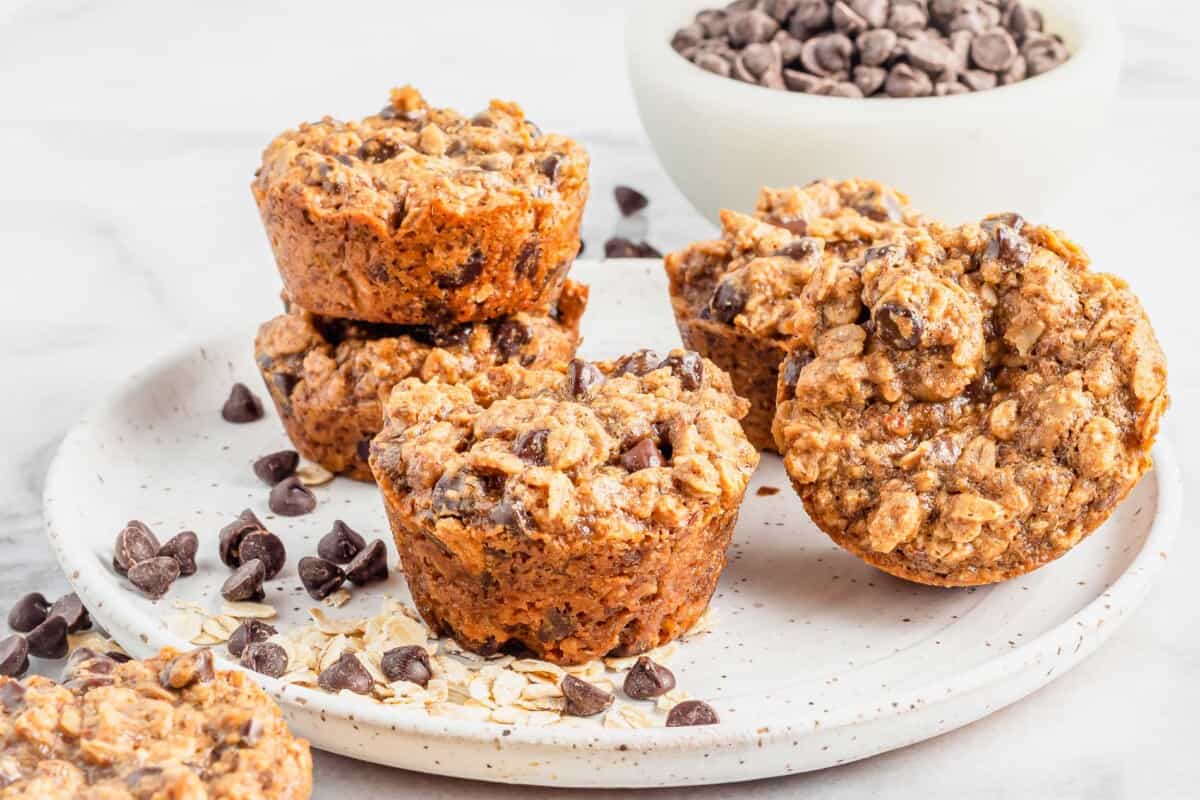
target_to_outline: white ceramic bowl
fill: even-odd
[[[853,99],[777,91],[710,74],[688,62],[669,47],[672,34],[702,9],[723,4],[718,0],[644,0],[628,21],[626,40],[628,68],[642,121],[666,171],[699,212],[715,221],[720,208],[752,210],[760,187],[802,184],[814,179],[859,177],[881,180],[909,194],[917,208],[954,224],[1009,209],[1039,216],[1086,163],[1104,125],[1120,69],[1121,43],[1116,19],[1107,0],[1034,0],[1031,4],[1044,12],[1047,31],[1061,34],[1072,56],[1066,63],[1043,75],[1012,85],[969,95],[908,99]]]

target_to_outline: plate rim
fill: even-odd
[[[907,714],[910,702],[918,702],[925,708],[946,704],[965,695],[1013,676],[1054,648],[1065,632],[1083,627],[1095,631],[1097,618],[1106,617],[1108,622],[1099,628],[1096,648],[1115,632],[1147,594],[1166,561],[1179,527],[1182,504],[1182,479],[1173,448],[1161,435],[1152,452],[1154,465],[1141,480],[1155,480],[1157,494],[1153,521],[1139,552],[1106,591],[1039,636],[956,675],[951,692],[944,691],[944,680],[889,696],[889,704],[858,702],[820,715],[820,729],[825,733]],[[506,745],[543,747],[555,750],[586,744],[589,752],[666,750],[675,751],[706,746],[757,747],[813,732],[812,721],[804,714],[766,726],[753,720],[702,727],[631,729],[533,727],[451,719],[395,710],[383,705],[299,687],[249,671],[254,680],[281,703],[302,714],[323,713],[366,726],[413,735],[490,744],[503,733]],[[77,557],[64,544],[65,531],[54,507],[71,480],[69,458],[98,420],[117,418],[123,397],[136,387],[203,352],[225,352],[239,335],[227,334],[175,347],[131,373],[86,412],[64,435],[47,470],[43,494],[43,517],[48,540],[62,571],[87,605],[102,608],[94,614],[107,629],[137,630],[138,624],[108,625],[114,615],[126,620],[144,617],[117,588],[90,548],[79,548]],[[141,650],[167,645],[187,649],[190,645],[159,626],[141,624]],[[114,592],[97,605],[85,573],[112,584]],[[1045,686],[1085,659],[1089,652],[1028,690]],[[603,262],[610,269],[614,260],[645,266],[644,260],[614,259]],[[960,726],[956,725],[912,740],[926,739]],[[223,656],[225,666],[246,671]],[[987,709],[986,716],[1003,706]]]

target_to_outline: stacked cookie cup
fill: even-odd
[[[1144,310],[1123,279],[1091,270],[1088,256],[1064,235],[1008,212],[961,226],[949,226],[915,212],[904,195],[878,183],[853,180],[762,192],[753,216],[723,212],[723,239],[695,244],[666,258],[673,306],[684,342],[731,371],[735,389],[753,403],[746,432],[759,447],[778,451],[811,519],[839,544],[878,568],[916,582],[948,586],[985,584],[1018,576],[1058,558],[1103,523],[1151,465],[1149,453],[1167,404],[1165,359]]]
[[[383,405],[393,385],[405,377],[459,381],[498,363],[545,366],[570,360],[579,344],[578,326],[587,301],[587,288],[565,278],[579,248],[580,221],[588,192],[588,156],[577,143],[565,137],[541,132],[515,104],[497,101],[470,119],[452,110],[431,107],[413,87],[393,89],[390,103],[377,114],[353,123],[326,118],[280,135],[268,146],[252,187],[284,285],[285,313],[261,325],[255,346],[257,363],[291,440],[302,455],[335,473],[370,481],[369,442],[382,426]]]

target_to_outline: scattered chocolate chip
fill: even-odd
[[[970,49],[970,56],[977,68],[999,73],[1008,69],[1019,54],[1018,48],[1010,33],[1001,28],[995,28],[981,34],[973,39]]]
[[[583,717],[593,716],[609,708],[614,702],[613,695],[588,682],[571,675],[565,675],[560,685],[565,699],[565,712],[568,716]]]
[[[29,653],[40,658],[56,659],[64,657],[68,650],[68,628],[67,623],[62,617],[49,617],[25,636]]]
[[[629,374],[640,376],[645,375],[661,366],[662,360],[655,351],[647,349],[641,349],[618,359],[613,372],[613,377]]]
[[[181,576],[190,576],[197,571],[196,560],[199,544],[199,540],[197,534],[191,531],[183,531],[170,539],[160,547],[157,555],[175,559],[179,564]]]
[[[228,652],[235,657],[240,657],[248,645],[265,641],[278,632],[276,628],[261,620],[249,619],[243,621],[232,633],[227,643]]]
[[[256,601],[264,598],[263,584],[267,570],[260,559],[250,559],[244,561],[222,585],[220,592],[224,599],[231,602],[246,601]]]
[[[131,583],[149,597],[157,599],[165,595],[180,574],[179,562],[173,558],[156,556],[152,558],[139,562],[129,569],[128,576]]]
[[[716,712],[712,707],[700,700],[685,700],[675,705],[668,714],[666,722],[667,727],[693,726],[718,724],[720,720]]]
[[[19,599],[10,610],[7,619],[8,624],[11,629],[22,633],[27,633],[37,627],[47,618],[50,605],[42,594],[34,592],[26,595]]]
[[[77,594],[72,592],[60,597],[49,609],[48,616],[60,616],[67,622],[68,632],[73,633],[92,628],[92,622],[89,614]]]
[[[229,395],[222,408],[222,418],[231,423],[246,423],[256,421],[262,418],[263,414],[262,404],[258,397],[250,391],[248,387],[239,382],[234,384]]]
[[[739,286],[730,280],[723,280],[718,285],[709,302],[710,311],[713,319],[724,324],[732,324],[733,320],[741,313],[745,306],[746,296]]]
[[[780,488],[773,486],[764,486],[759,487],[756,491],[756,496],[763,497],[773,496],[780,493]]]
[[[300,458],[298,452],[291,450],[283,450],[266,455],[256,460],[253,465],[253,472],[259,479],[272,486],[294,474],[299,464]]]
[[[345,564],[352,560],[366,545],[365,539],[341,520],[336,520],[328,533],[319,540],[316,553],[323,559],[336,564]]]
[[[286,651],[278,644],[271,642],[249,642],[242,651],[239,663],[244,667],[261,674],[274,678],[280,677],[287,671],[288,659]]]
[[[603,373],[591,363],[578,358],[573,360],[568,364],[566,387],[571,397],[578,398],[586,397],[592,389],[605,381]]]
[[[409,645],[395,648],[388,650],[382,655],[380,664],[381,670],[388,681],[407,681],[425,687],[432,676],[432,671],[428,653],[424,647],[417,645]]]
[[[704,374],[704,366],[702,356],[689,350],[679,355],[668,356],[659,366],[669,368],[675,376],[679,378],[682,386],[685,390],[694,391],[702,386]]]
[[[349,652],[344,652],[338,659],[320,673],[318,677],[318,685],[323,689],[330,692],[338,692],[346,690],[359,694],[366,694],[370,692],[374,683],[372,677],[354,654]]]
[[[115,660],[88,647],[78,647],[70,652],[64,665],[63,670],[63,675],[72,677],[79,673],[95,672],[107,674],[112,672],[116,665]]]
[[[550,430],[543,428],[539,428],[524,432],[517,438],[514,444],[514,453],[523,460],[533,465],[545,465],[547,456],[546,451],[546,445]]]
[[[250,509],[245,509],[235,520],[221,529],[219,533],[219,557],[226,566],[237,567],[240,563],[239,551],[241,543],[248,534],[255,531],[265,529],[262,523]]]
[[[875,309],[873,317],[877,334],[884,343],[898,350],[906,351],[916,348],[920,343],[923,332],[923,323],[919,315],[911,309],[891,303],[884,303]]]
[[[239,550],[239,559],[243,562],[255,559],[262,561],[265,571],[265,579],[269,580],[273,578],[279,573],[286,562],[286,550],[282,541],[279,537],[272,533],[260,530],[251,532],[242,540]]]
[[[387,549],[383,539],[376,539],[359,552],[345,568],[346,578],[357,585],[365,585],[369,583],[386,579],[388,574]]]
[[[207,648],[202,648],[175,657],[165,664],[160,673],[160,682],[165,689],[182,690],[194,684],[212,681],[214,677],[213,652]]]
[[[132,657],[122,651],[112,650],[114,651],[109,651],[105,654],[115,662],[119,664],[122,663],[126,663],[132,660]]]
[[[486,258],[481,250],[474,250],[465,262],[459,265],[454,272],[439,275],[436,282],[439,288],[446,290],[458,289],[473,282],[481,275]]]
[[[627,674],[623,686],[624,693],[633,700],[645,700],[658,697],[676,687],[676,680],[673,672],[666,667],[655,662],[645,656],[640,656]]]
[[[344,572],[338,565],[319,557],[305,557],[300,560],[298,567],[299,576],[303,585],[311,598],[318,600],[323,600],[341,587],[347,577]]]
[[[619,185],[614,188],[615,201],[622,216],[628,217],[645,209],[649,203],[648,198],[640,192],[628,186]]]
[[[12,678],[18,678],[26,672],[29,666],[29,646],[25,637],[18,634],[13,634],[0,641],[0,676]],[[0,698],[6,708],[12,708],[10,703]]]
[[[118,573],[125,575],[134,564],[154,557],[158,552],[160,545],[152,531],[142,522],[132,519],[118,534],[114,545],[113,566]]]
[[[312,512],[316,507],[317,503],[316,496],[297,477],[293,476],[283,480],[272,488],[268,500],[268,505],[271,511],[282,516],[299,516]]]
[[[620,237],[612,237],[605,242],[605,258],[661,258],[662,254],[657,249],[645,242],[636,243],[626,238]]]
[[[501,321],[494,326],[493,333],[493,341],[497,351],[499,362],[503,363],[518,355],[523,347],[531,341],[532,334],[528,326],[516,319],[508,318]]]
[[[644,469],[661,467],[664,463],[662,455],[653,439],[647,437],[640,440],[623,452],[620,458],[621,464],[628,472],[636,472]]]

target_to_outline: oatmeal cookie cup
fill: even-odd
[[[909,207],[907,196],[879,183],[859,180],[837,182],[825,180],[800,188],[762,189],[754,217],[730,211],[721,212],[722,239],[698,242],[681,251],[669,254],[665,261],[674,313],[683,342],[728,371],[738,394],[750,400],[751,409],[743,425],[750,440],[760,449],[775,450],[772,426],[778,368],[791,348],[809,344],[796,341],[800,317],[827,316],[836,324],[847,307],[836,297],[839,287],[827,285],[828,272],[839,260],[854,258],[873,245],[930,222]]]
[[[21,682],[0,676],[0,797],[49,799],[146,797],[165,798],[260,798],[264,800],[306,800],[312,792],[312,764],[308,742],[292,737],[276,704],[245,673],[214,670],[212,651],[202,650],[181,654],[166,648],[156,658],[120,663],[82,647],[72,654],[62,685],[38,675]]]
[[[254,346],[257,364],[291,441],[302,455],[337,474],[364,481],[374,480],[367,462],[370,440],[383,426],[384,404],[394,384],[410,376],[456,383],[496,365],[512,362],[527,367],[546,367],[564,364],[572,358],[580,342],[579,324],[587,303],[588,287],[568,280],[553,308],[539,312],[523,312],[494,321],[453,326],[403,326],[353,322],[317,316],[296,306],[261,326]]]
[[[578,360],[557,371],[499,367],[460,385],[405,379],[391,394],[385,428],[372,444],[371,458],[415,603],[431,627],[477,652],[528,651],[558,664],[577,664],[608,655],[631,655],[648,650],[684,634],[704,612],[726,560],[726,552],[748,482],[759,458],[738,424],[748,404],[734,395],[728,375],[696,354],[679,350],[663,359],[647,350],[597,365]]]
[[[856,289],[858,319],[817,333],[813,352],[793,352],[781,368],[775,435],[791,480],[816,524],[842,546],[884,571],[920,583],[948,586],[985,584],[1022,575],[1064,554],[1105,521],[1151,465],[1150,450],[1167,404],[1165,358],[1140,303],[1121,278],[1091,271],[1085,253],[1060,234],[1007,213],[974,224],[898,241],[842,268],[841,280]]]
[[[391,103],[378,114],[354,123],[326,118],[280,135],[267,148],[252,187],[286,290],[296,303],[317,314],[365,321],[405,324],[447,324],[495,318],[546,304],[552,299],[578,251],[581,216],[588,193],[588,156],[581,146],[565,136],[542,133],[515,104],[497,101],[472,118],[428,105],[414,88],[393,89]]]

